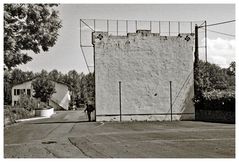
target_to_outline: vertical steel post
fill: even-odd
[[[199,74],[199,56],[198,51],[199,53],[198,48],[198,27],[196,23],[195,28],[195,44],[194,59],[194,94],[196,97],[200,95],[201,92],[200,91],[198,86]],[[198,104],[194,105],[197,106],[197,105]],[[197,110],[197,107],[196,108]]]
[[[107,34],[109,31],[109,20],[107,20]]]
[[[137,19],[135,22],[136,30],[137,33]]]
[[[195,50],[194,54],[195,60],[195,64],[198,64],[199,60],[199,56],[198,45],[198,27],[196,23],[195,28]]]
[[[96,29],[96,22],[95,18],[93,22],[94,24],[94,32]]]
[[[171,122],[172,120],[172,81],[168,82],[170,83],[170,111],[171,113],[170,112],[171,116]]]
[[[161,24],[159,20],[159,35],[161,32]]]
[[[205,20],[205,60],[207,63],[207,22]]]
[[[95,44],[93,44],[93,50],[94,64],[94,87],[95,85],[94,89],[95,88],[94,92],[95,100],[94,105],[95,103],[95,122],[96,120],[96,114],[97,110],[96,105],[96,71],[95,58]]]
[[[169,37],[170,35],[170,20],[169,22]]]
[[[126,20],[126,35],[128,32],[128,20]]]
[[[119,102],[120,116],[120,123],[122,120],[122,116],[121,103],[121,81],[119,81]]]
[[[180,22],[178,22],[178,34],[180,34]]]
[[[81,38],[81,18],[80,21],[80,47],[82,45]]]
[[[152,21],[150,21],[150,31],[152,34]]]
[[[191,34],[192,32],[192,22],[190,22]]]
[[[116,26],[117,33],[117,37],[118,35],[118,20],[116,20],[116,22],[117,28]]]

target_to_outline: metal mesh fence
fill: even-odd
[[[205,23],[205,21],[156,21],[134,20],[116,20],[96,19],[80,19],[79,26],[80,24],[80,44],[81,50],[83,55],[89,72],[94,72],[94,66],[92,38],[92,32],[106,32],[110,35],[115,36],[127,36],[128,33],[136,33],[137,30],[149,30],[153,33],[158,33],[162,36],[176,36],[181,33],[194,33],[194,29],[196,24],[201,25]],[[199,34],[199,49],[200,57],[201,61],[206,59],[205,36],[205,31],[200,29]]]

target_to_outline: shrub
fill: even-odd
[[[235,111],[235,75],[230,74],[230,68],[224,69],[214,64],[211,64],[207,62],[199,61],[199,76],[198,80],[195,80],[195,85],[196,91],[194,100],[196,108],[196,109],[213,110],[234,111]]]
[[[4,107],[4,125],[6,125],[15,123],[15,120],[22,119],[23,119],[29,118],[34,116],[36,115],[32,112],[34,111],[29,111],[24,108],[13,108],[10,106],[6,106],[8,107]]]
[[[36,109],[38,106],[39,100],[38,100],[34,98],[30,97],[27,95],[22,94],[19,99],[19,102],[17,106],[20,106],[18,107],[23,108],[29,111]]]
[[[218,91],[214,90],[216,91],[207,92],[203,93],[202,100],[200,105],[200,109],[213,110],[231,111],[234,112],[235,110],[235,92],[233,91]]]

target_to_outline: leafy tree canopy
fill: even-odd
[[[61,22],[58,15],[58,11],[55,10],[55,4],[4,4],[4,62],[5,68],[10,69],[20,64],[25,64],[33,59],[26,54],[26,50],[30,50],[37,54],[42,50],[44,51],[48,51],[49,47],[53,47],[57,40],[58,34],[58,30],[62,27]]]
[[[54,93],[56,92],[55,88],[55,84],[51,81],[45,77],[38,77],[40,78],[36,78],[32,83],[33,88],[35,93],[34,93],[33,97],[40,99],[41,101],[49,104],[49,100],[53,94]]]

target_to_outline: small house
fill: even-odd
[[[52,80],[53,83],[54,81],[56,93],[54,93],[49,101],[49,105],[55,109],[56,110],[68,110],[70,101],[70,92],[67,84],[61,82],[57,82]],[[13,86],[12,89],[12,106],[15,106],[18,102],[21,94],[25,94],[29,96],[29,97],[33,97],[34,91],[33,87],[32,86],[32,81],[36,79],[35,77],[34,79],[28,80],[26,81]]]

